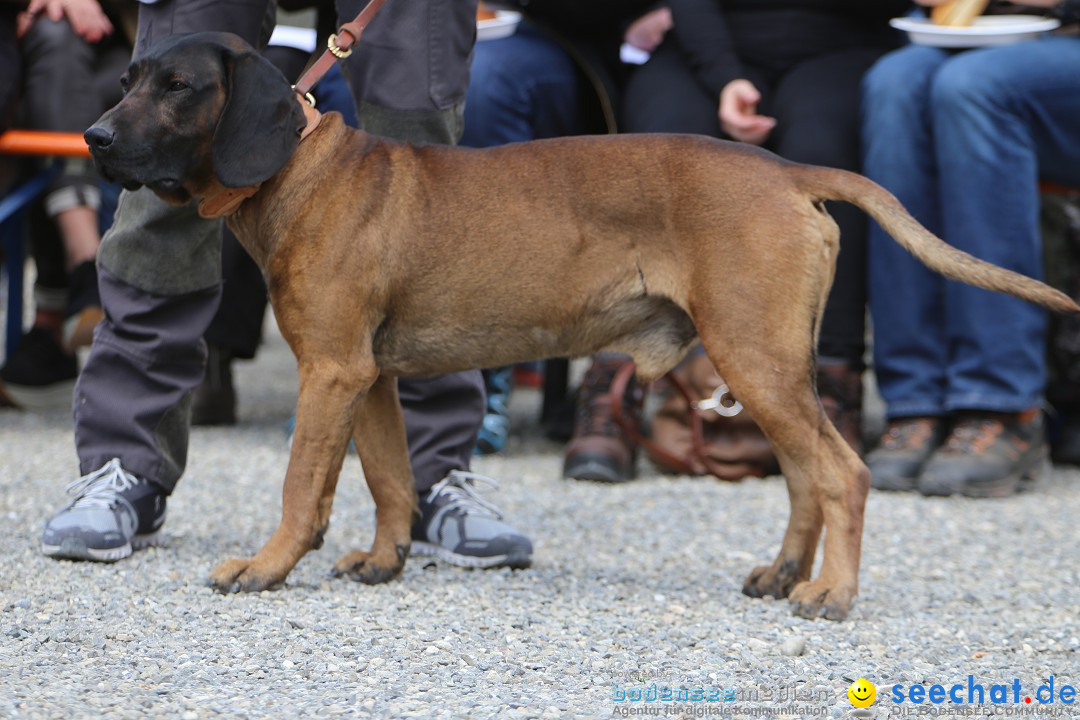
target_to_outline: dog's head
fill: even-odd
[[[121,80],[125,95],[119,104],[106,112],[84,135],[100,173],[130,190],[146,185],[166,201],[182,204],[217,187],[239,188],[255,185],[274,175],[294,153],[306,121],[288,81],[277,69],[240,38],[228,33],[200,33],[174,36],[152,46],[146,54],[132,62]]]

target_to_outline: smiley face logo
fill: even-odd
[[[848,696],[851,703],[858,708],[865,708],[873,704],[876,698],[876,689],[874,685],[865,679],[860,678],[849,687],[848,692]]]

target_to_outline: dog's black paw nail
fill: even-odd
[[[328,577],[336,579],[341,577],[344,573],[334,566],[333,568],[331,568],[327,574]]]

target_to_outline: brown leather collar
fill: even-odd
[[[255,185],[238,188],[231,188],[221,187],[218,191],[203,198],[198,204],[198,212],[201,217],[210,219],[229,215],[235,212],[243,202],[257,193],[261,187],[261,182]],[[300,142],[307,138],[318,126],[322,118],[322,114],[297,94],[297,99],[301,106],[307,122],[300,135]]]

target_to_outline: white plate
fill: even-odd
[[[518,12],[497,10],[495,19],[479,20],[477,24],[477,41],[485,41],[507,37],[515,33],[522,17]]]
[[[893,27],[907,32],[912,43],[939,47],[962,48],[1009,44],[1031,39],[1039,34],[1059,27],[1060,22],[1055,19],[1031,15],[988,15],[975,18],[973,25],[966,27],[952,27],[936,25],[928,18],[905,17],[892,19],[890,23]]]

